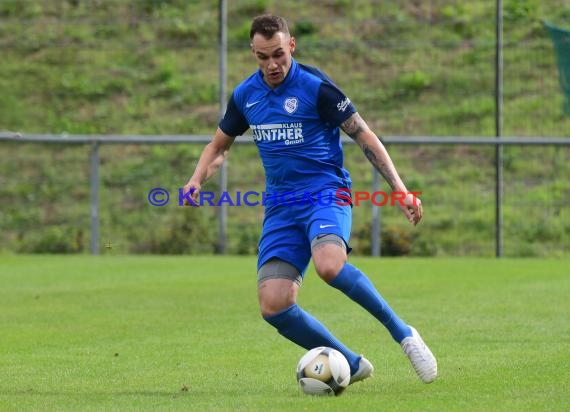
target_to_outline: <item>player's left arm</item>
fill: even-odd
[[[341,123],[340,128],[357,143],[369,161],[383,177],[394,192],[398,192],[405,195],[403,200],[403,204],[396,202],[409,221],[415,225],[421,220],[423,213],[421,202],[419,198],[409,192],[399,175],[391,158],[385,147],[379,138],[370,128],[356,111],[348,119]]]

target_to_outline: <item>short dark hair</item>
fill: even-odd
[[[255,18],[252,23],[250,31],[250,41],[254,36],[257,32],[262,35],[267,39],[272,38],[275,33],[280,32],[290,35],[288,25],[285,19],[281,17],[272,15],[262,15]]]

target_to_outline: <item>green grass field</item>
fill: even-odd
[[[0,263],[0,410],[69,411],[103,410],[292,411],[327,410],[538,411],[569,410],[570,281],[568,260],[508,259],[384,259],[356,258],[352,261],[367,272],[389,302],[403,318],[418,328],[438,359],[440,378],[428,386],[420,382],[400,349],[374,320],[340,293],[319,281],[312,269],[308,272],[298,301],[356,351],[363,353],[376,365],[375,377],[352,386],[339,398],[314,398],[301,394],[295,382],[295,365],[304,351],[285,340],[258,316],[254,257],[142,257],[109,255],[96,258],[84,256],[2,256]]]

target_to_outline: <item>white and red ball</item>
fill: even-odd
[[[345,357],[338,351],[329,347],[318,347],[308,351],[299,361],[297,367],[297,380],[302,391],[307,394],[312,395],[337,396],[341,394],[348,385],[350,381],[350,367]]]

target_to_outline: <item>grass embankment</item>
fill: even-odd
[[[3,45],[0,84],[0,129],[26,133],[211,134],[219,116],[216,35],[217,6],[211,2],[157,1],[143,0],[136,2],[82,2],[5,1],[0,4],[0,41]],[[229,56],[228,85],[230,89],[255,68],[248,49],[247,29],[252,16],[265,11],[287,15],[298,41],[297,59],[324,68],[352,99],[365,119],[382,135],[494,135],[494,4],[482,1],[417,6],[417,2],[318,1],[297,5],[268,1],[229,2]],[[383,208],[383,227],[389,235],[404,240],[398,253],[493,255],[494,149],[481,147],[392,147],[391,152],[411,189],[423,191],[427,217],[419,229],[407,229],[405,220],[388,208]],[[199,145],[152,147],[101,147],[102,243],[112,239],[122,252],[190,252],[213,251],[216,240],[214,210],[195,212],[190,224],[177,207],[151,208],[145,198],[149,190],[158,185],[174,192],[188,179],[200,150]],[[88,149],[2,143],[1,174],[2,207],[0,249],[15,251],[84,251],[88,249]],[[540,19],[562,22],[570,17],[570,9],[565,1],[504,1],[504,136],[569,135],[570,117],[563,117],[554,53]],[[505,252],[509,255],[556,255],[567,253],[570,234],[568,203],[570,162],[567,148],[510,148],[505,148]],[[230,189],[262,190],[262,173],[253,148],[241,146],[230,155]],[[261,211],[235,207],[231,211],[229,253],[254,252]],[[355,148],[347,148],[347,164],[359,190],[370,189],[371,171]],[[356,210],[354,245],[358,252],[367,250],[370,211]]]

